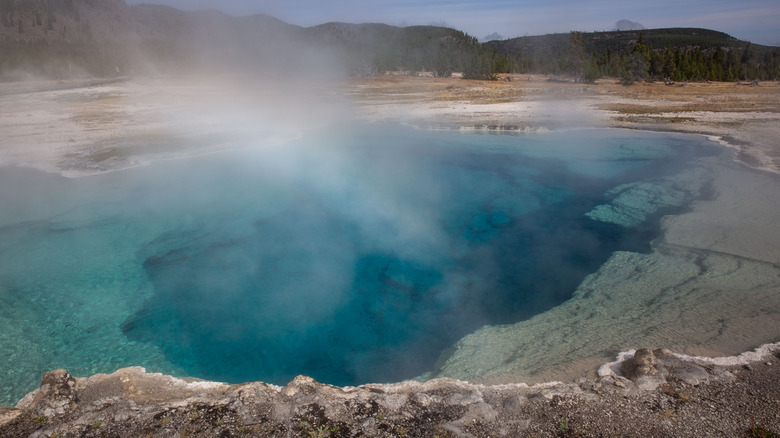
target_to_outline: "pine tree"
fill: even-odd
[[[47,12],[47,30],[52,31],[54,30],[54,23],[56,22],[56,18],[53,12],[52,12],[50,8]]]
[[[632,85],[637,81],[647,79],[647,65],[644,60],[643,56],[638,53],[633,53],[625,56],[623,67],[623,73],[621,76],[621,84],[626,85]]]

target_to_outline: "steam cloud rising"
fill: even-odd
[[[253,149],[165,168],[169,173],[159,185],[170,187],[169,199],[185,199],[176,215],[193,218],[162,235],[143,249],[143,266],[154,289],[153,297],[122,327],[130,339],[157,344],[171,360],[198,376],[227,381],[260,380],[283,383],[300,373],[340,385],[411,378],[430,370],[441,351],[480,325],[513,322],[549,308],[568,298],[584,276],[596,269],[616,249],[642,250],[653,235],[653,226],[631,230],[592,221],[585,216],[608,187],[625,180],[626,165],[637,176],[672,165],[663,154],[655,160],[612,162],[604,169],[603,155],[615,153],[598,134],[588,142],[578,141],[580,170],[558,159],[572,139],[565,135],[553,136],[548,150],[524,151],[523,138],[424,133],[392,126],[364,127],[338,124],[275,149]],[[592,176],[591,165],[601,166],[600,175],[614,175],[610,178]]]

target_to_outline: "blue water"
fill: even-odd
[[[610,204],[610,190],[640,182],[651,185],[683,170],[696,158],[715,153],[705,140],[693,137],[608,130],[586,130],[528,135],[494,135],[420,131],[395,125],[334,127],[283,145],[250,144],[243,150],[164,162],[107,174],[71,179],[24,169],[0,168],[0,351],[9,361],[0,367],[0,403],[9,404],[38,385],[41,373],[61,366],[78,375],[112,371],[122,366],[143,365],[149,370],[231,382],[258,380],[282,384],[301,373],[335,385],[398,381],[430,371],[441,352],[461,337],[483,325],[517,322],[564,302],[586,275],[595,271],[616,250],[646,251],[658,232],[659,216],[684,209],[697,195],[678,188],[666,201],[637,199],[649,206],[626,222],[624,211]]]

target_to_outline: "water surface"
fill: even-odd
[[[683,172],[696,159],[717,152],[704,138],[610,130],[584,130],[525,135],[499,135],[428,132],[386,125],[335,127],[284,145],[247,144],[243,150],[164,162],[101,175],[69,179],[25,169],[0,169],[0,350],[8,359],[0,368],[0,403],[9,404],[38,385],[42,372],[64,367],[77,376],[112,371],[122,366],[143,365],[149,370],[231,382],[258,380],[282,384],[301,373],[335,385],[398,381],[430,371],[442,351],[482,325],[512,323],[552,308],[569,298],[580,283],[618,250],[644,252],[658,235],[660,216],[683,211],[690,202],[708,195],[701,181],[686,187],[667,185],[665,177]]]

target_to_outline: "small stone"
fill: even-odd
[[[652,351],[645,349],[640,349],[635,352],[634,357],[623,363],[623,372],[629,379],[633,380],[641,376],[649,376],[658,374],[658,371],[656,367],[656,359]]]
[[[748,371],[752,371],[753,369],[753,367],[749,364],[745,364],[744,363],[743,368]]]
[[[616,380],[614,383],[614,385],[621,388],[625,388],[626,386],[622,381]]]
[[[429,395],[421,393],[416,393],[418,394],[415,394],[411,397],[412,401],[423,407],[427,407],[431,404],[433,400],[432,399]]]
[[[516,395],[509,398],[503,402],[503,406],[505,410],[512,411],[516,411],[526,405],[530,402],[527,396],[520,395]]]

